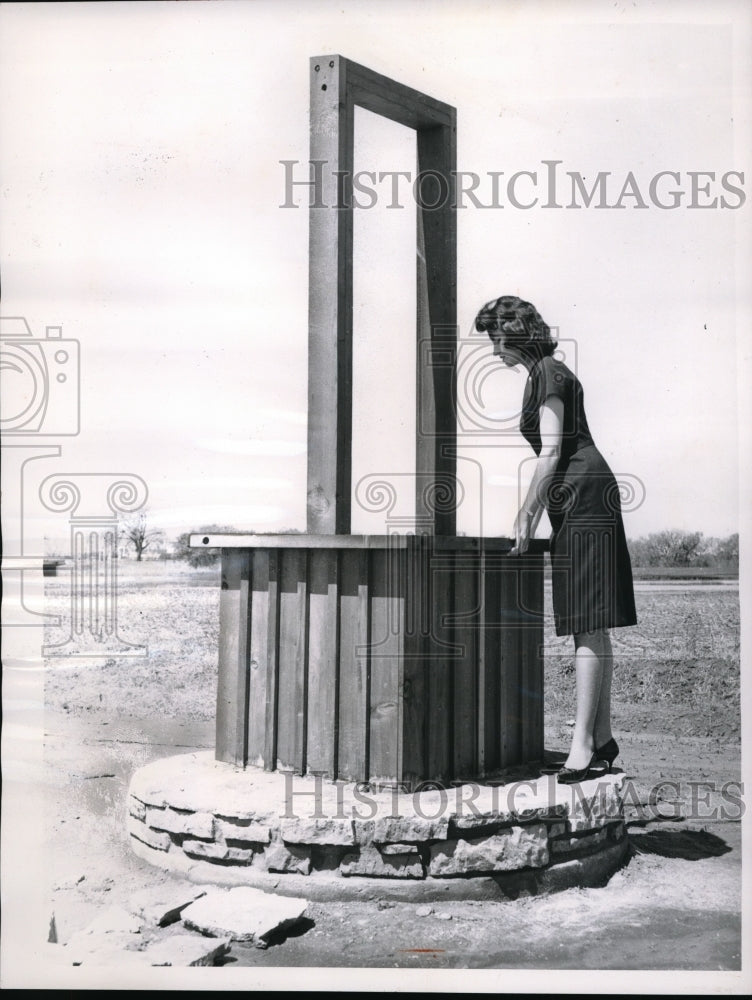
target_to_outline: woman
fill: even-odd
[[[611,730],[610,707],[612,656],[609,628],[637,624],[631,566],[623,525],[618,486],[611,470],[592,440],[584,411],[582,387],[574,374],[553,355],[557,344],[533,305],[514,296],[503,296],[485,305],[476,316],[475,329],[489,333],[495,354],[508,367],[524,364],[529,374],[523,399],[520,430],[538,457],[531,482],[514,524],[515,545],[511,554],[525,553],[544,508],[553,528],[550,545],[554,615],[556,634],[574,636],[577,707],[572,743],[565,765],[557,774],[560,784],[585,780],[596,762],[606,763],[609,771],[619,751]]]

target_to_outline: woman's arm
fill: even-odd
[[[545,496],[547,491],[547,482],[553,474],[560,459],[563,424],[564,402],[559,396],[549,395],[540,407],[539,416],[540,423],[541,449],[528,490],[514,524],[515,545],[510,552],[511,555],[521,555],[526,551],[545,507],[540,498]]]

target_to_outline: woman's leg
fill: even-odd
[[[598,706],[594,726],[594,738],[595,748],[601,747],[612,738],[611,719],[611,691],[613,667],[613,657],[610,636],[608,630],[603,630],[602,634],[601,661],[603,669]]]
[[[587,766],[595,748],[595,727],[601,702],[601,690],[603,686],[604,675],[606,644],[604,640],[607,635],[603,629],[590,632],[576,634],[574,637],[575,647],[576,701],[575,726],[569,755],[565,763],[566,767],[579,770]],[[610,687],[603,695],[607,696],[603,711],[607,710],[610,694]]]

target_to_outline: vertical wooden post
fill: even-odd
[[[300,774],[306,773],[306,743],[308,684],[308,644],[309,638],[308,605],[308,553],[300,548],[282,551],[279,590],[279,627],[277,741],[277,769],[291,769]]]
[[[456,211],[455,206],[456,126],[453,112],[450,124],[417,130],[419,185],[417,215],[417,343],[416,400],[416,521],[428,530],[440,535],[456,535],[456,469],[456,373],[457,351],[456,311]],[[433,493],[424,490],[427,478],[435,482]]]
[[[310,109],[310,157],[314,183],[309,209],[309,311],[307,527],[309,533],[346,534],[350,532],[352,401],[352,239],[353,103],[347,91],[347,60],[326,56],[311,60]]]
[[[332,779],[336,776],[337,731],[334,723],[338,713],[338,690],[340,574],[336,549],[311,551],[309,559],[308,692],[306,712],[307,722],[307,768],[311,773],[320,774]]]
[[[278,616],[277,555],[275,551],[256,549],[251,552],[252,570],[250,624],[250,678],[248,736],[248,762],[271,770],[275,761],[277,669],[278,651],[277,620]]]
[[[249,665],[250,583],[251,555],[248,551],[222,549],[220,608],[220,633],[216,733],[216,756],[219,760],[245,767],[247,755],[247,729],[249,686]]]
[[[338,746],[338,773],[348,777],[357,776],[361,780],[366,776],[369,747],[370,662],[369,637],[370,633],[369,618],[370,599],[369,590],[369,550],[347,550],[342,551],[339,627],[339,665]]]
[[[348,534],[351,526],[352,350],[352,286],[354,105],[360,106],[416,130],[418,158],[417,201],[417,265],[418,301],[416,322],[418,343],[416,439],[416,520],[428,531],[450,535],[455,534],[455,505],[452,501],[456,472],[456,429],[455,390],[456,370],[456,225],[455,218],[456,114],[455,109],[336,55],[311,59],[309,261],[309,379],[307,521],[308,533]]]

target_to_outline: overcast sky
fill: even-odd
[[[298,208],[285,208],[284,160],[308,161],[309,56],[336,52],[457,107],[459,169],[481,177],[477,195],[484,204],[491,198],[491,172],[500,172],[501,207],[479,208],[468,199],[458,213],[458,318],[464,338],[481,303],[507,292],[529,298],[558,332],[568,361],[582,379],[591,431],[613,469],[644,491],[644,501],[625,517],[630,537],[674,526],[722,536],[739,529],[739,402],[749,411],[749,245],[740,239],[750,220],[748,8],[741,4],[605,4],[281,3],[9,4],[1,8],[0,124],[3,137],[1,239],[4,316],[24,316],[38,340],[51,325],[81,344],[81,430],[77,437],[55,438],[63,454],[33,463],[24,486],[28,519],[39,478],[57,472],[135,473],[148,483],[150,516],[172,535],[213,522],[248,529],[305,528],[307,349],[307,195],[297,188]],[[380,185],[376,208],[355,213],[355,476],[408,472],[414,459],[414,211],[407,191],[401,209],[387,209],[387,190]],[[525,377],[477,360],[482,338],[459,382],[480,395],[473,405],[477,426],[464,429],[459,467],[467,491],[458,526],[469,533],[510,534],[520,465],[531,454],[520,437],[477,434],[516,411]],[[414,134],[363,111],[356,120],[356,169],[415,171]],[[627,194],[620,209],[568,208],[572,172],[591,182],[607,170],[607,202],[615,204],[631,171],[641,195]],[[542,208],[547,192],[544,161],[559,160],[558,207]],[[682,191],[680,207],[663,210],[650,199],[650,181],[663,170],[656,201]],[[539,197],[530,210],[509,202],[507,181],[517,171],[531,171],[514,188],[521,203]],[[355,506],[353,531],[384,528]],[[66,536],[65,515],[43,531]],[[691,173],[713,171],[714,179],[699,179],[693,197]]]

